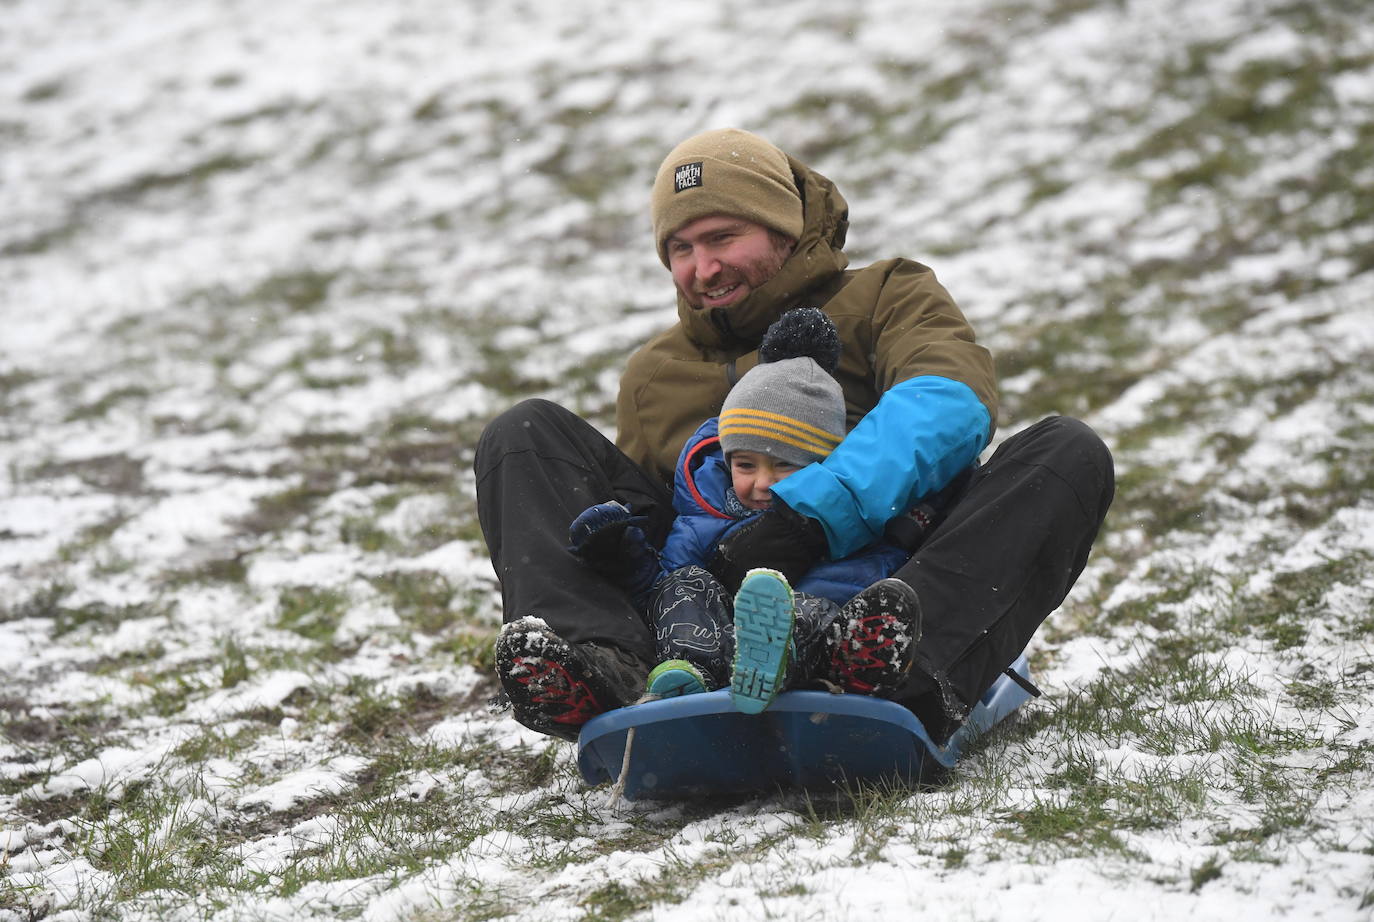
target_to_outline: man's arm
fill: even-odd
[[[880,537],[887,521],[913,507],[922,496],[941,488],[974,461],[988,443],[991,422],[987,409],[968,385],[938,376],[920,376],[900,382],[881,397],[877,405],[824,461],[809,465],[773,487],[772,492],[796,512],[821,523],[832,558],[848,556]]]
[[[826,308],[827,312],[859,319],[859,339],[846,343],[862,354],[873,385],[882,396],[826,461],[811,465],[774,487],[775,507],[722,542],[711,568],[731,589],[751,566],[772,566],[794,580],[827,554],[837,558],[852,553],[882,534],[886,522],[910,509],[921,496],[941,488],[975,460],[992,436],[996,403],[995,371],[990,354],[979,344],[962,313],[928,268],[902,259],[880,264],[884,271],[877,286],[857,277]]]

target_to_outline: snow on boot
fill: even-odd
[[[598,714],[633,703],[643,692],[648,667],[635,656],[615,648],[588,643],[572,644],[559,637],[541,618],[526,616],[504,625],[495,647],[496,668],[503,687],[512,702],[514,719],[532,730],[574,742],[583,724]]]
[[[897,578],[887,578],[869,586],[844,605],[827,631],[830,650],[830,680],[850,692],[879,696],[890,695],[902,682],[912,667],[914,649],[921,636],[922,613],[918,597],[909,585]]]
[[[748,571],[734,599],[735,651],[731,679],[731,700],[736,711],[752,714],[763,712],[783,688],[789,663],[795,618],[793,592],[786,579],[776,570],[759,568]]]
[[[697,668],[686,660],[668,660],[656,666],[649,674],[647,692],[661,698],[675,697],[686,694],[704,693],[708,690],[707,680]]]

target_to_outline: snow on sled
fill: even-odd
[[[754,716],[735,712],[727,689],[637,704],[605,713],[587,722],[579,735],[578,763],[583,779],[591,785],[621,777],[627,734],[635,729],[623,793],[626,798],[676,799],[696,795],[759,792],[781,789],[814,789],[864,781],[900,781],[912,784],[940,767],[952,767],[972,740],[1021,706],[1032,694],[1026,687],[1004,674],[990,687],[965,722],[942,747],[936,744],[913,713],[894,702],[862,695],[793,690],[779,695],[765,712]],[[1010,667],[1029,682],[1029,666],[1024,654]]]

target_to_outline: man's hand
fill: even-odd
[[[793,585],[822,558],[828,549],[828,543],[820,523],[797,512],[775,496],[769,509],[731,533],[718,546],[707,568],[733,593],[737,590],[749,570],[759,566],[779,570]]]

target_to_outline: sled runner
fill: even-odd
[[[912,784],[940,767],[951,768],[971,741],[1022,705],[1031,695],[1028,687],[1003,674],[943,747],[934,743],[915,714],[893,702],[863,695],[805,691],[782,692],[762,714],[741,714],[732,709],[729,689],[642,703],[608,712],[591,719],[580,732],[578,762],[582,777],[591,785],[620,778],[627,734],[635,731],[623,794],[626,798],[676,799],[694,795],[740,793],[792,788],[813,789],[863,781],[898,780]],[[1024,654],[1010,668],[1028,681],[1028,663]]]

